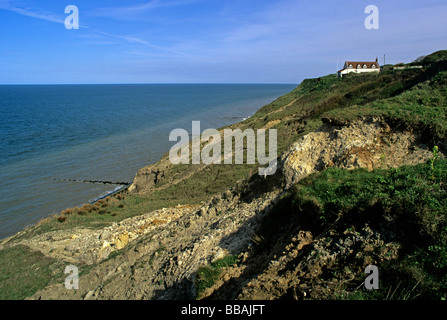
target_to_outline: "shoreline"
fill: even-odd
[[[132,181],[128,184],[119,186],[117,183],[117,187],[113,190],[108,190],[102,193],[91,199],[87,199],[83,202],[79,204],[81,206],[87,204],[94,204],[101,200],[106,199],[128,189],[133,183],[138,170],[142,168],[138,168],[135,172],[133,176]],[[265,103],[256,107],[257,109],[253,112],[254,111],[249,112],[247,116],[229,116],[225,118],[231,120],[237,120],[234,122],[230,122],[216,129],[218,130],[237,124],[251,118],[255,114],[263,107],[271,103],[283,95],[279,95],[268,99],[270,102]],[[26,225],[16,232],[10,235],[0,238],[0,242],[4,242],[8,239],[16,236],[21,233],[25,232],[29,229],[34,227],[49,219],[52,219],[65,209],[61,209],[60,211],[50,213],[44,217],[40,218],[36,222],[32,223]],[[150,164],[146,164],[144,167],[149,165],[153,165],[157,163],[160,159]],[[164,152],[163,151],[162,156],[169,152],[168,150]],[[262,100],[267,100],[267,98],[263,98]],[[294,83],[293,86],[297,86]],[[286,92],[286,94],[290,92]]]

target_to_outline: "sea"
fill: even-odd
[[[87,183],[83,181],[99,181],[131,183],[138,169],[156,162],[177,142],[169,142],[169,135],[172,130],[181,128],[191,132],[192,121],[200,121],[202,131],[208,128],[218,129],[223,126],[239,122],[252,115],[263,106],[294,89],[296,84],[127,84],[111,85],[0,85],[0,239],[13,235],[24,228],[65,209],[92,202],[122,188],[121,184]]]

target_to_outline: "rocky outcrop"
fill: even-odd
[[[205,291],[202,298],[220,299],[259,300],[291,299],[295,300],[312,299],[334,299],[333,292],[339,292],[341,288],[354,283],[356,286],[363,284],[364,274],[364,268],[379,261],[388,261],[396,258],[401,248],[397,243],[384,241],[383,236],[366,225],[356,231],[349,229],[340,234],[332,230],[324,237],[317,237],[308,231],[300,230],[295,236],[276,245],[278,250],[262,253],[250,250],[240,255],[242,263],[236,267],[226,269],[217,283],[211,288]],[[327,276],[330,270],[337,270],[337,277]],[[359,267],[352,268],[353,264]],[[351,261],[350,265],[346,261]]]
[[[312,173],[334,166],[347,169],[364,168],[370,170],[381,167],[381,168],[398,167],[404,165],[412,165],[424,162],[432,156],[430,149],[425,145],[421,143],[421,136],[417,132],[392,130],[390,126],[381,118],[370,117],[352,122],[335,123],[328,121],[318,131],[308,134],[289,147],[282,157],[281,162],[287,188]]]
[[[78,228],[65,230],[50,231],[30,238],[14,241],[14,244],[21,245],[25,245],[50,257],[79,265],[89,265],[99,263],[108,258],[111,253],[123,249],[129,244],[143,237],[158,228],[163,227],[185,215],[198,210],[198,205],[194,206],[190,205],[182,206],[180,205],[175,207],[161,209],[142,215],[126,219],[99,230],[83,229]]]
[[[242,198],[239,192],[229,190],[199,206],[179,206],[155,211],[145,215],[128,219],[99,231],[80,231],[72,237],[65,235],[64,239],[56,239],[54,234],[47,233],[26,244],[38,250],[37,244],[41,243],[40,251],[49,256],[57,257],[75,264],[91,264],[91,271],[81,277],[79,290],[67,290],[62,283],[48,287],[32,296],[32,299],[195,299],[195,285],[194,278],[198,268],[227,255],[238,253],[250,246],[254,233],[265,214],[280,194],[281,189],[277,188],[247,200]],[[117,252],[112,259],[108,258],[112,252]]]
[[[152,165],[139,169],[137,172],[133,182],[128,188],[129,192],[134,193],[147,193],[151,191],[157,187],[161,182],[165,176],[165,174],[172,165],[169,160],[165,155],[160,161]]]

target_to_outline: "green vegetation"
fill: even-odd
[[[213,286],[219,278],[223,270],[223,268],[230,267],[238,263],[237,257],[230,255],[215,261],[210,264],[200,268],[197,272],[195,283],[197,294],[199,298],[203,291]]]
[[[305,179],[290,191],[297,197],[293,201],[296,206],[306,206],[306,202],[312,202],[312,205],[319,209],[319,218],[324,221],[334,222],[340,213],[347,213],[367,207],[372,204],[379,205],[384,212],[395,210],[403,212],[418,212],[424,221],[430,220],[445,212],[447,201],[445,186],[447,169],[447,161],[437,161],[435,166],[436,172],[435,182],[432,178],[432,167],[428,164],[411,167],[403,167],[399,169],[375,170],[370,172],[364,169],[353,171],[347,171],[336,168],[329,168],[319,174],[318,179],[312,178]]]
[[[330,230],[340,235],[349,230],[360,230],[366,225],[389,237],[388,241],[400,248],[398,256],[380,262],[382,290],[374,291],[358,290],[358,284],[343,289],[337,298],[350,299],[440,299],[447,296],[447,159],[439,160],[435,149],[433,159],[424,164],[393,169],[368,171],[363,169],[349,171],[336,168],[331,168],[303,179],[289,190],[276,205],[272,212],[265,220],[259,231],[264,240],[258,250],[267,250],[280,234],[293,234],[294,230],[311,230],[313,234],[322,236]],[[359,270],[359,279],[363,278],[361,274],[363,261],[380,261],[378,251],[358,255],[347,260],[343,265],[333,266],[327,272],[326,277],[330,278],[347,267]]]
[[[446,60],[447,58],[447,50],[441,50],[436,52],[435,52],[423,58],[420,62],[420,64],[427,65],[434,63],[440,60]]]
[[[63,279],[63,267],[61,263],[53,259],[46,257],[40,253],[33,251],[27,247],[21,245],[5,249],[0,251],[0,300],[21,300],[32,295],[37,291],[50,283]]]
[[[398,95],[383,99],[376,100],[361,107],[357,106],[333,110],[324,115],[347,120],[352,120],[359,117],[371,115],[384,117],[389,121],[404,128],[412,128],[432,133],[434,139],[439,140],[446,138],[447,126],[447,90],[446,86],[447,82],[447,71],[442,71],[433,76],[432,80],[427,82],[421,83],[410,88]],[[402,87],[402,84],[396,85],[388,86],[385,91],[397,89],[397,87]]]

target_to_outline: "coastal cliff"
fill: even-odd
[[[262,108],[250,118],[227,128],[278,129],[278,168],[273,176],[259,176],[256,165],[171,165],[167,154],[158,162],[139,170],[129,189],[94,204],[66,210],[57,216],[30,227],[0,243],[0,256],[16,258],[9,264],[22,263],[28,258],[39,270],[32,269],[29,278],[45,270],[40,282],[16,293],[12,298],[43,299],[389,299],[440,299],[446,296],[447,240],[446,200],[447,163],[445,159],[447,123],[447,64],[445,52],[437,52],[427,58],[423,69],[390,70],[375,74],[348,75],[341,80],[334,75],[304,81],[293,91]],[[381,290],[364,290],[365,267],[372,264],[381,269]],[[66,290],[63,269],[67,264],[78,266],[81,271],[79,290]],[[22,281],[26,286],[23,276],[15,278],[13,271],[3,283]]]

